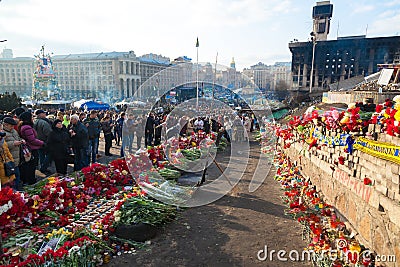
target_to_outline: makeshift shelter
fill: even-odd
[[[84,103],[80,106],[81,109],[88,110],[108,110],[110,108],[109,104],[104,103],[100,103],[93,101],[89,101]]]
[[[77,101],[76,100],[73,104],[73,107],[76,108],[81,108],[82,105],[87,102],[93,101],[94,100],[86,99],[82,99]]]

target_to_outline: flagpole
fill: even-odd
[[[215,88],[214,90],[216,79],[217,67],[217,63],[218,53],[217,51],[216,58],[215,67],[213,80],[212,91],[212,95],[211,110],[213,110],[214,94],[214,92]]]
[[[198,84],[199,80],[199,73],[198,56],[198,52],[199,42],[197,37],[196,44],[197,55],[196,70],[196,109],[198,112],[199,108],[199,88]]]

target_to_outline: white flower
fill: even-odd
[[[76,246],[74,246],[70,249],[68,250],[68,254],[70,257],[72,252],[73,253],[80,250],[80,247],[75,245]]]
[[[120,218],[121,214],[121,213],[118,209],[116,212],[115,210],[113,214],[115,221],[115,222],[119,222],[121,217]]]
[[[61,186],[60,190],[61,188],[60,192],[57,193],[60,195],[60,196],[64,194],[64,190]]]
[[[400,95],[396,95],[393,99],[394,102],[399,103],[400,101]]]
[[[348,105],[348,109],[352,109],[356,108],[356,103],[349,103]]]
[[[120,217],[121,213],[119,210],[115,210],[117,211],[114,211],[113,216],[116,217]]]
[[[0,215],[1,215],[11,209],[13,205],[11,200],[10,199],[7,203],[1,206],[0,207]]]

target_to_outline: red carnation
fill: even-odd
[[[345,160],[343,156],[340,156],[338,159],[339,163],[342,165],[343,165]]]
[[[364,184],[367,185],[372,185],[372,180],[366,177],[364,179]]]
[[[377,105],[376,108],[376,112],[379,113],[383,110],[383,106],[381,105]]]

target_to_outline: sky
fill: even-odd
[[[45,45],[46,50],[57,55],[84,53],[110,52],[115,51],[121,52],[134,51],[137,56],[151,53],[163,55],[172,59],[182,56],[188,56],[196,63],[198,51],[198,61],[222,64],[228,66],[234,57],[238,71],[261,62],[270,65],[280,61],[291,62],[291,54],[287,44],[292,40],[307,41],[312,30],[312,9],[316,2],[311,0],[147,0],[115,0],[111,1],[99,0],[0,0],[0,40],[8,40],[0,44],[0,49],[9,48],[13,50],[14,57],[32,57],[39,53],[41,46]],[[400,0],[332,0],[333,8],[333,17],[331,21],[331,29],[328,39],[333,40],[339,36],[367,35],[367,37],[393,36],[400,35]],[[195,46],[197,36],[199,40],[199,48]]]

